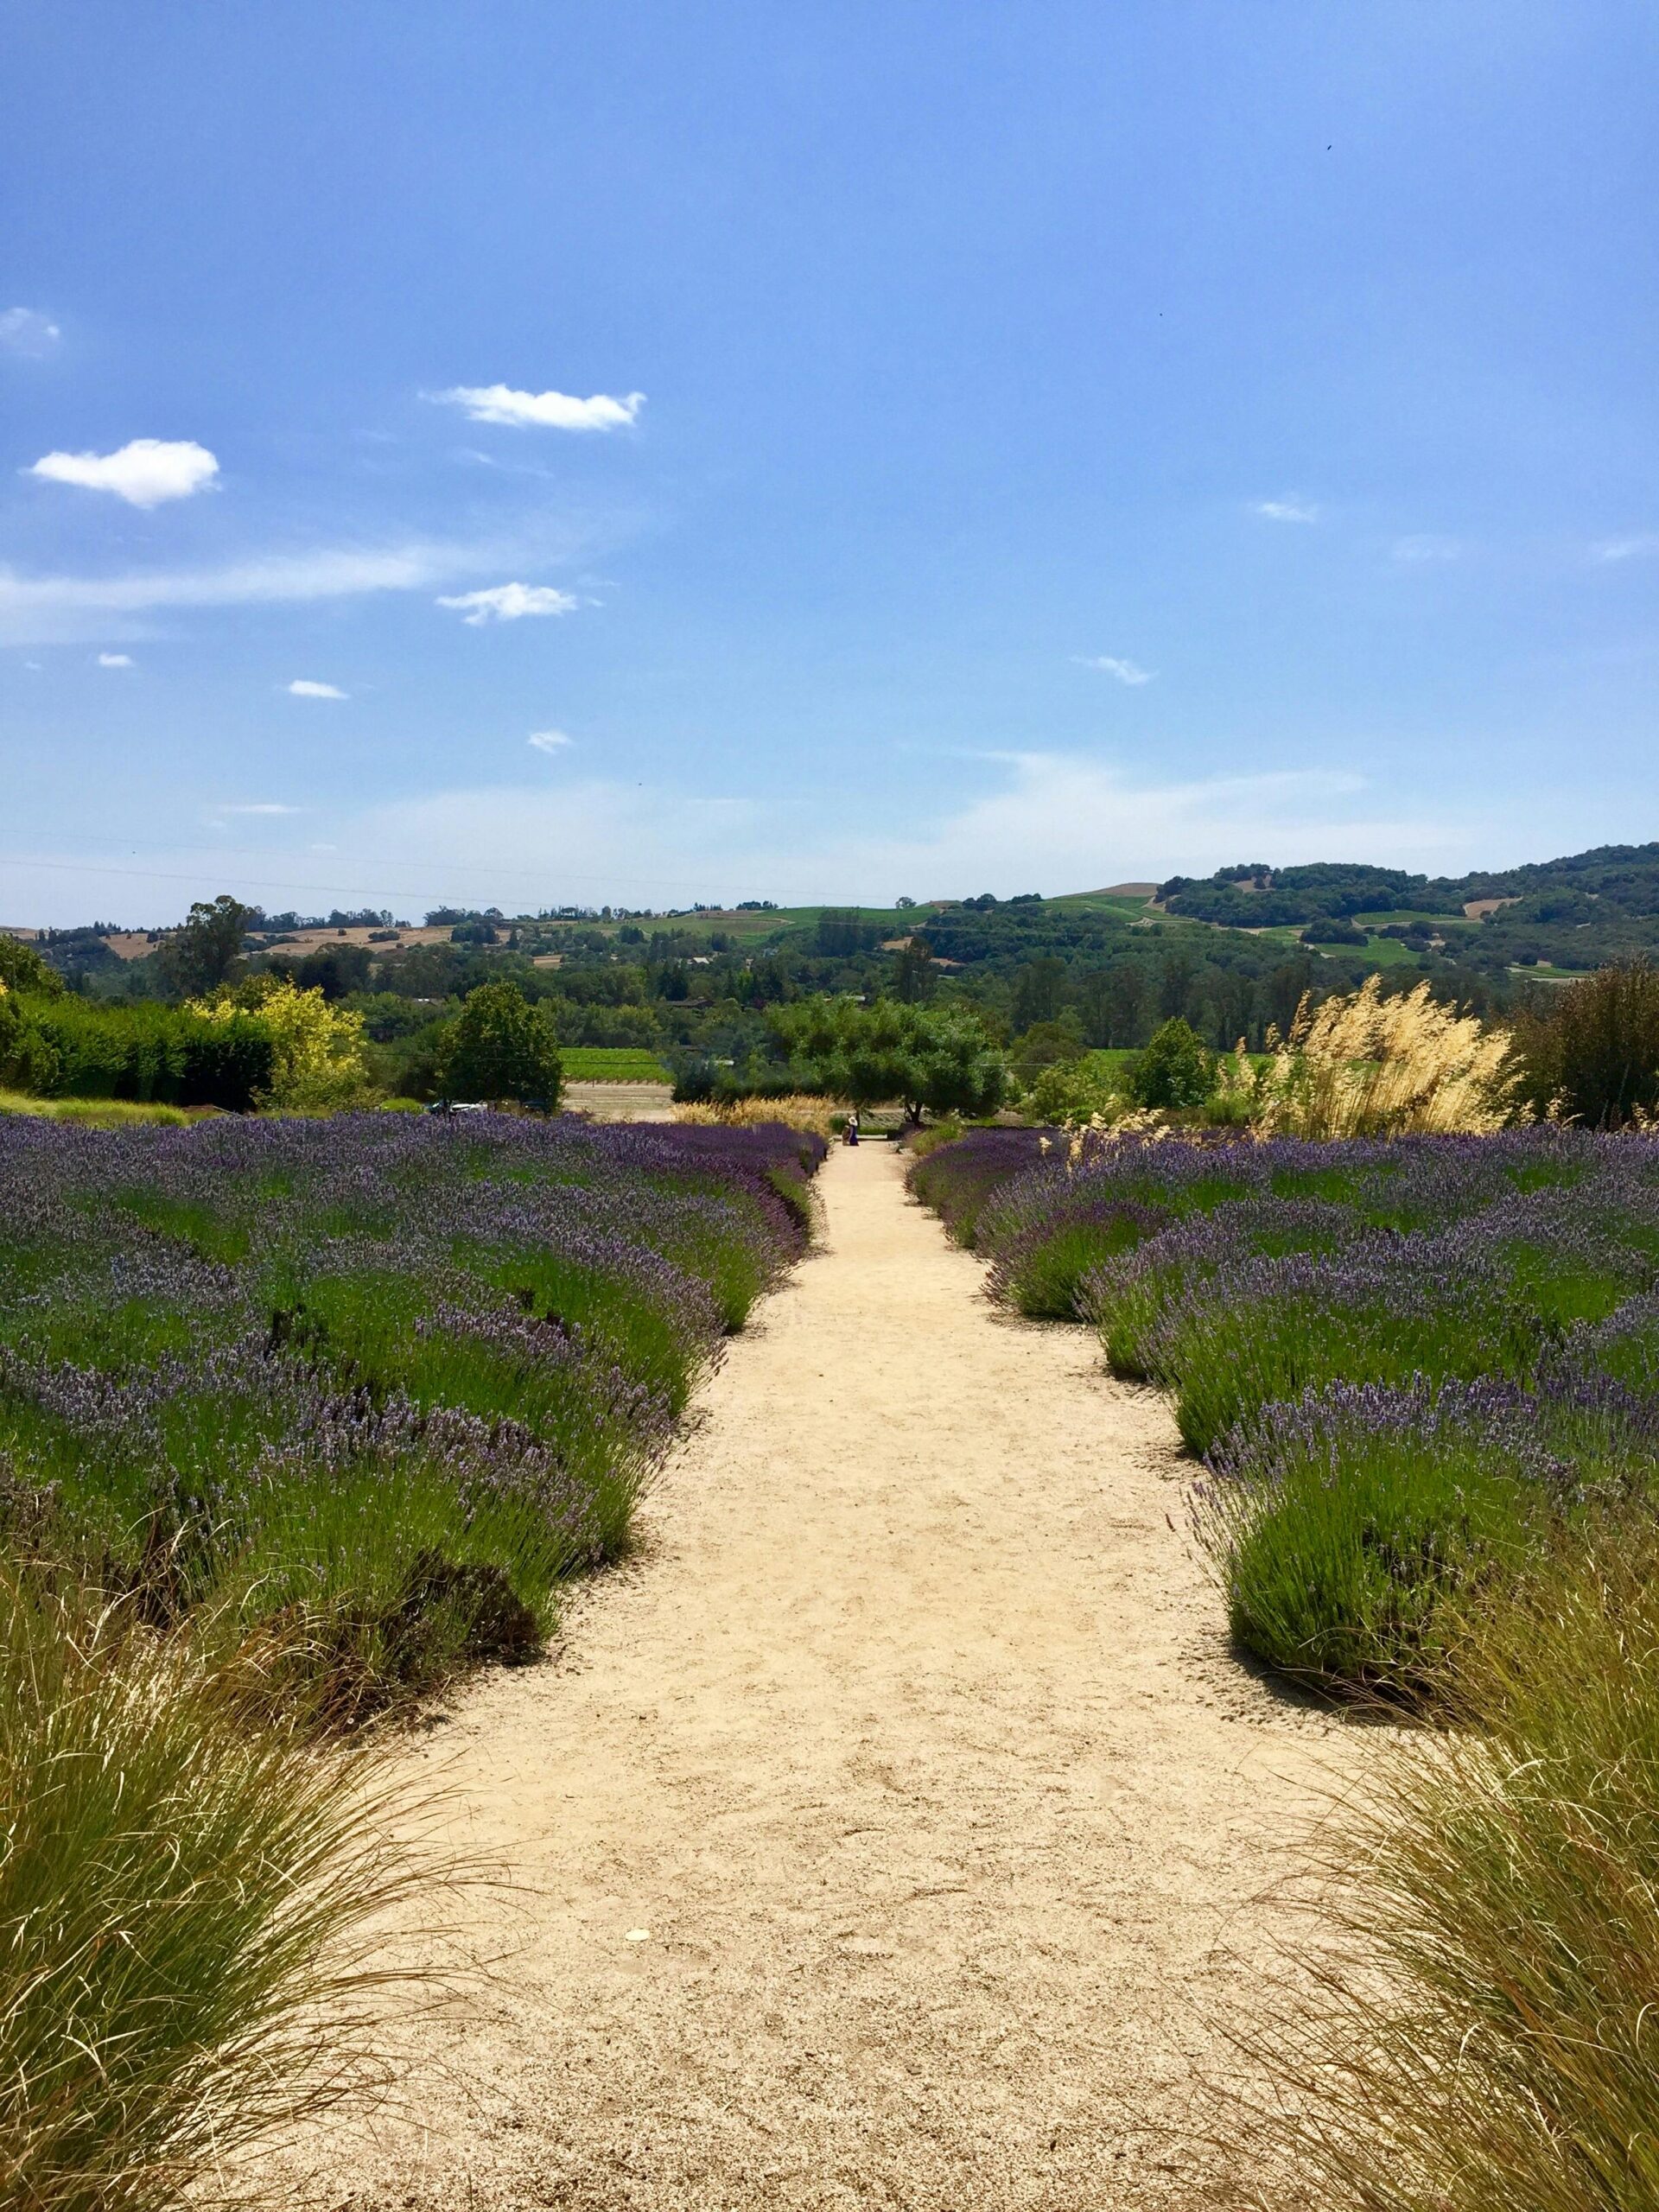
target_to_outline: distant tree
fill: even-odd
[[[368,988],[372,957],[365,945],[349,944],[323,948],[301,959],[294,969],[295,980],[302,988],[318,988],[329,1003]]]
[[[509,1100],[553,1106],[558,1102],[563,1070],[554,1027],[542,1009],[530,1006],[516,982],[505,982],[483,984],[469,994],[459,1015],[446,1028],[439,1050],[436,1073],[440,1093],[452,1098],[499,1102]]]
[[[868,1005],[844,997],[810,999],[772,1009],[767,1019],[773,1037],[823,1090],[861,1105],[898,1100],[911,1120],[918,1122],[925,1112],[988,1115],[1001,1103],[1007,1080],[1005,1063],[972,1011],[962,1007],[931,1008],[879,998]]]
[[[925,996],[934,979],[931,949],[925,938],[913,938],[900,945],[894,956],[893,986],[894,996],[905,1003],[915,1003]]]
[[[241,957],[244,938],[256,911],[223,893],[212,902],[194,902],[184,924],[167,934],[156,956],[162,976],[168,992],[178,997],[201,997],[231,979]]]
[[[1109,971],[1108,991],[1109,1014],[1109,1033],[1103,1041],[1120,1048],[1136,1045],[1146,1039],[1150,1022],[1153,988],[1147,969],[1138,961],[1128,961]]]
[[[1068,1009],[1058,1019],[1034,1023],[1023,1033],[1010,1054],[1010,1065],[1023,1086],[1030,1087],[1042,1070],[1056,1065],[1069,1065],[1082,1058],[1084,1048],[1081,1024],[1076,1014]]]
[[[1591,1127],[1612,1129],[1659,1109],[1659,971],[1641,958],[1605,967],[1583,981],[1562,987],[1543,1012],[1522,1013],[1516,1025],[1516,1046],[1525,1094],[1540,1111],[1557,1100],[1572,1118]]]
[[[1179,1016],[1165,1022],[1139,1056],[1129,1073],[1127,1088],[1135,1103],[1146,1109],[1184,1110],[1201,1106],[1216,1086],[1215,1060],[1189,1024]]]
[[[47,997],[61,996],[65,988],[62,979],[48,965],[34,946],[10,935],[0,935],[0,988]]]
[[[1011,1012],[1011,1024],[1016,1034],[1035,1023],[1051,1023],[1058,1016],[1066,976],[1066,963],[1056,956],[1045,956],[1026,963],[1016,977]]]
[[[846,957],[857,953],[870,938],[870,934],[861,923],[857,908],[824,908],[818,917],[816,933],[816,950],[822,957]]]
[[[918,902],[912,898],[902,895],[894,900],[895,911],[908,911],[915,908]]]
[[[1167,1020],[1186,1014],[1192,988],[1198,974],[1198,958],[1188,947],[1177,945],[1164,951],[1159,988],[1159,1012]]]

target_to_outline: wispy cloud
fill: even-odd
[[[572,747],[574,741],[568,734],[557,729],[547,729],[531,733],[526,741],[530,747],[545,753],[553,753]]]
[[[515,582],[458,594],[440,596],[435,603],[443,607],[462,612],[463,620],[472,627],[495,621],[510,621],[531,617],[563,615],[575,610],[580,602],[575,596],[551,587],[528,585]]]
[[[1295,498],[1259,501],[1254,511],[1263,518],[1281,523],[1312,524],[1318,523],[1320,510],[1316,504]]]
[[[135,440],[108,454],[53,451],[23,472],[44,480],[110,493],[137,507],[146,508],[192,495],[212,483],[219,471],[217,459],[209,450],[192,441],[168,442],[146,438]]]
[[[123,652],[100,652],[97,657],[97,664],[101,667],[111,669],[130,669],[135,664],[132,657]]]
[[[1001,760],[996,789],[911,823],[895,836],[823,826],[823,808],[594,777],[445,791],[373,808],[334,830],[353,865],[344,875],[377,904],[429,896],[503,905],[546,903],[561,883],[581,895],[662,904],[747,895],[886,905],[901,889],[917,896],[961,895],[971,888],[1070,890],[1122,880],[1207,872],[1238,852],[1272,848],[1294,859],[1373,857],[1381,851],[1401,864],[1440,868],[1480,849],[1478,830],[1441,806],[1408,816],[1391,810],[1362,775],[1336,769],[1147,782],[1085,755],[1029,753]]]
[[[1618,563],[1630,559],[1659,555],[1659,531],[1642,531],[1599,542],[1591,548],[1592,558],[1601,563]]]
[[[1122,684],[1133,687],[1141,686],[1154,680],[1154,672],[1144,670],[1131,659],[1101,655],[1097,656],[1075,656],[1076,664],[1109,675]]]
[[[328,683],[308,679],[295,679],[286,686],[289,696],[302,698],[340,701],[350,696],[342,690]]]
[[[248,817],[279,817],[296,815],[302,810],[298,807],[289,804],[271,802],[250,802],[222,804],[215,810],[217,813],[226,816]]]
[[[0,348],[24,359],[45,359],[54,352],[61,339],[60,328],[45,313],[17,305],[0,312]]]
[[[461,405],[473,421],[517,427],[544,427],[569,431],[607,431],[634,423],[645,397],[638,391],[619,397],[598,393],[584,399],[550,390],[537,394],[497,384],[482,387],[456,387],[424,396],[437,404]]]
[[[24,576],[0,569],[0,639],[16,644],[63,641],[95,625],[107,631],[109,616],[140,616],[165,609],[321,601],[380,592],[426,588],[481,566],[493,556],[488,548],[419,543],[383,549],[327,548],[252,558],[208,569],[118,574],[105,576]]]
[[[1391,548],[1392,558],[1402,563],[1428,563],[1454,561],[1462,557],[1466,548],[1455,537],[1425,533],[1408,535],[1396,539]]]

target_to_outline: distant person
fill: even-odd
[[[849,1114],[845,1129],[845,1141],[849,1146],[856,1147],[859,1141],[859,1122],[857,1113],[854,1110]]]

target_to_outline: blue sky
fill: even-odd
[[[1659,836],[1659,423],[1654,394],[1659,19],[1649,7],[1276,0],[627,4],[268,0],[256,9],[27,0],[11,10],[0,99],[0,923],[164,919],[226,887],[274,907],[839,898],[1071,889],[1237,861],[1361,857],[1445,870]]]

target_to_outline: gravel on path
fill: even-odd
[[[1234,2063],[1215,2023],[1243,2005],[1283,1927],[1272,1892],[1328,1789],[1338,1724],[1277,1699],[1226,1656],[1212,1591],[1187,1541],[1173,1424],[1160,1397],[1107,1378],[1088,1331],[1010,1321],[983,1299],[981,1267],[904,1195],[901,1160],[873,1146],[835,1152],[823,1172],[824,1242],[735,1343],[643,1518],[639,1557],[585,1591],[549,1664],[481,1681],[422,1751],[454,1793],[454,1839],[506,1877],[463,1902],[470,1955],[493,1962],[453,2006],[396,2024],[396,2092],[379,2109],[309,2135],[270,2171],[283,2206],[658,2212],[902,2208],[902,2212],[1071,2212],[1229,2202],[1225,2175],[1192,2126],[1202,2082]],[[405,1929],[395,1955],[417,1957],[422,1938]]]

